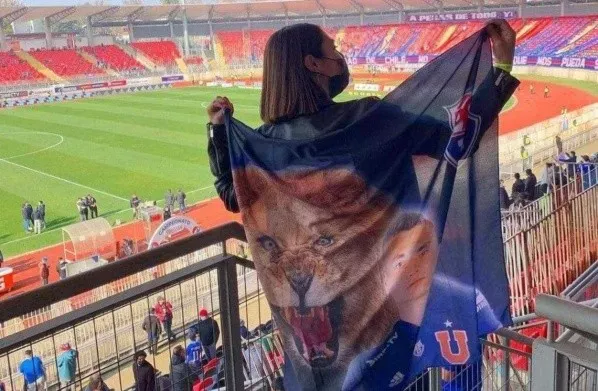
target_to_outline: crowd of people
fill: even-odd
[[[34,208],[27,200],[22,204],[21,211],[23,222],[23,227],[26,233],[31,233],[40,234],[46,227],[46,206],[43,201],[39,201],[37,206]]]
[[[526,176],[523,180],[518,172],[513,175],[514,181],[511,188],[511,196],[509,196],[505,187],[503,179],[500,182],[500,199],[501,209],[507,210],[513,207],[522,207],[544,195],[569,183],[579,177],[582,191],[598,183],[598,152],[591,155],[582,155],[580,161],[575,151],[561,153],[556,157],[554,162],[547,162],[539,179],[536,176],[531,169],[525,169]]]

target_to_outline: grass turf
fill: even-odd
[[[205,107],[214,96],[224,94],[221,88],[199,88],[173,89],[88,99],[72,102],[34,106],[0,111],[0,248],[6,257],[60,242],[61,233],[59,228],[77,221],[76,199],[89,193],[97,197],[100,214],[112,223],[116,220],[127,221],[133,217],[127,200],[135,193],[144,200],[162,200],[166,189],[184,189],[188,195],[188,204],[215,196],[206,150]],[[253,126],[260,125],[258,105],[260,90],[227,89],[224,93],[235,103],[236,117]],[[28,234],[23,230],[20,208],[25,199],[34,205],[41,199],[47,204],[47,230],[41,235]],[[354,99],[358,97],[344,94],[340,100]],[[510,108],[513,103],[512,99],[504,109]]]

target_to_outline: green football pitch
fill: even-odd
[[[199,87],[182,89],[172,89],[87,99],[71,102],[33,106],[0,111],[0,248],[5,256],[14,255],[61,241],[60,228],[77,221],[78,215],[75,204],[78,197],[92,193],[98,201],[99,212],[111,222],[131,220],[128,198],[134,193],[144,200],[162,200],[166,189],[185,189],[190,203],[215,196],[206,150],[206,105],[217,95],[225,94],[235,103],[236,117],[253,126],[259,125],[259,90],[248,90]],[[41,199],[47,204],[47,229],[40,235],[26,234],[22,226],[21,205],[25,200],[35,205]],[[592,90],[596,87],[584,83],[575,87]],[[341,100],[357,98],[347,94],[341,96]]]
[[[0,112],[0,248],[5,255],[12,255],[58,242],[61,238],[60,227],[76,222],[78,217],[75,204],[78,197],[91,193],[96,197],[100,214],[112,222],[116,220],[126,221],[131,218],[128,199],[135,193],[143,200],[162,200],[166,189],[185,189],[190,203],[214,196],[206,148],[207,143],[205,125],[207,119],[205,108],[215,95],[222,94],[222,89],[202,88],[187,88],[87,99],[77,101],[4,110]],[[235,104],[236,116],[252,125],[259,124],[259,90],[226,90],[226,94]],[[26,234],[22,226],[21,205],[26,200],[35,206],[40,199],[47,204],[47,230],[41,235]]]

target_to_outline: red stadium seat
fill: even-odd
[[[82,50],[86,51],[111,68],[117,71],[140,70],[144,69],[144,66],[138,62],[138,61],[131,57],[116,45],[99,45],[101,46],[83,47]]]
[[[0,52],[0,84],[11,84],[18,81],[32,81],[44,79],[45,77],[25,61],[21,59],[11,52]]]
[[[74,49],[52,49],[50,50],[39,50],[31,51],[30,54],[52,71],[58,75],[68,77],[68,76],[91,75],[103,74],[103,71],[80,56]]]
[[[157,64],[160,65],[176,65],[175,59],[182,57],[177,46],[173,41],[151,41],[149,42],[135,42],[131,44],[135,49],[140,51]]]

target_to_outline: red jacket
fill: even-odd
[[[172,309],[172,304],[165,300],[163,305],[160,305],[160,303],[156,303],[154,307],[157,316],[162,323],[165,319],[171,319],[173,318]]]

